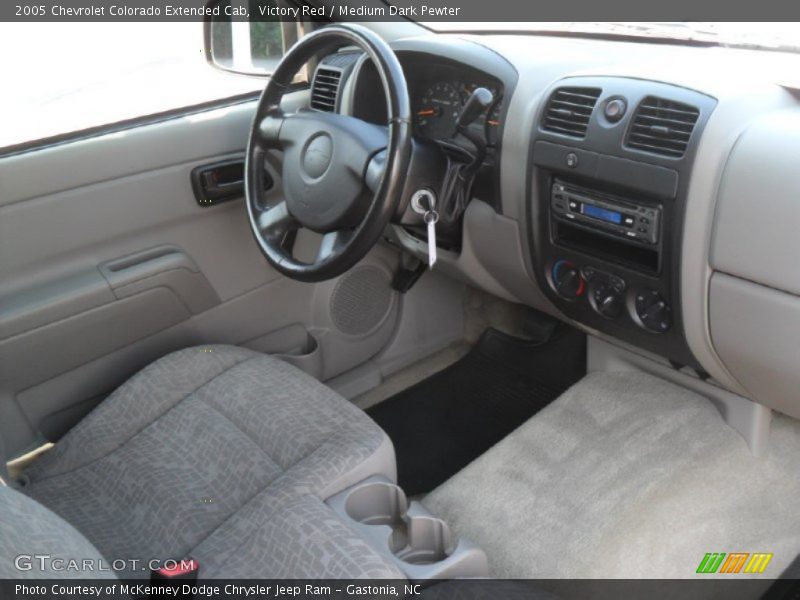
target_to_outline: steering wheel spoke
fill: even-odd
[[[353,234],[350,230],[343,229],[326,233],[323,237],[318,251],[316,261],[321,262],[327,260],[340,253],[342,249],[346,246]]]
[[[263,117],[257,126],[257,138],[261,147],[271,149],[282,149],[282,144],[280,135],[285,119],[283,114],[280,110],[275,109]]]
[[[265,238],[282,243],[288,234],[298,229],[300,225],[289,212],[287,204],[284,200],[277,204],[261,212],[257,217],[257,225],[258,229]]]
[[[364,183],[371,193],[375,194],[379,191],[386,165],[386,159],[387,155],[386,150],[381,150],[370,159],[364,177]]]

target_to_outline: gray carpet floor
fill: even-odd
[[[494,576],[521,578],[692,578],[706,552],[770,552],[775,554],[763,577],[776,577],[800,552],[800,423],[777,414],[773,420],[769,454],[762,458],[753,457],[739,433],[727,426],[713,405],[702,397],[649,375],[626,373],[592,373],[470,465],[425,497],[422,503],[449,522],[458,534],[468,537],[488,553]]]

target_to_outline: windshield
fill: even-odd
[[[422,22],[420,23],[436,31],[518,31],[531,33],[540,32],[555,32],[595,34],[649,38],[663,38],[686,41],[711,43],[724,46],[761,48],[800,51],[800,23],[794,22],[765,23],[703,22],[486,22],[479,23],[467,22]]]

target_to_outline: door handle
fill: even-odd
[[[244,158],[236,158],[197,167],[191,171],[191,180],[194,193],[198,204],[203,207],[212,206],[227,201],[240,198],[244,195]],[[273,184],[272,179],[265,170],[264,185],[264,191],[269,190]]]

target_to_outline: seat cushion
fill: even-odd
[[[251,540],[267,535],[296,540],[326,539],[353,546],[343,531],[326,522],[325,498],[377,472],[395,479],[394,453],[387,436],[362,411],[300,370],[274,357],[232,346],[206,346],[173,353],[147,367],[114,392],[29,470],[23,491],[60,515],[84,534],[108,560],[201,557],[201,565],[222,564]],[[254,564],[237,576],[267,577],[292,575],[292,561]],[[299,524],[289,508],[300,506],[320,519],[307,525],[306,538],[297,534]],[[397,569],[377,555],[372,558],[389,578],[398,576]],[[361,571],[348,574],[335,569],[315,576],[362,576]],[[290,551],[299,556],[313,549],[296,547]],[[295,533],[278,534],[284,524]],[[381,576],[381,569],[372,569],[369,576]]]

